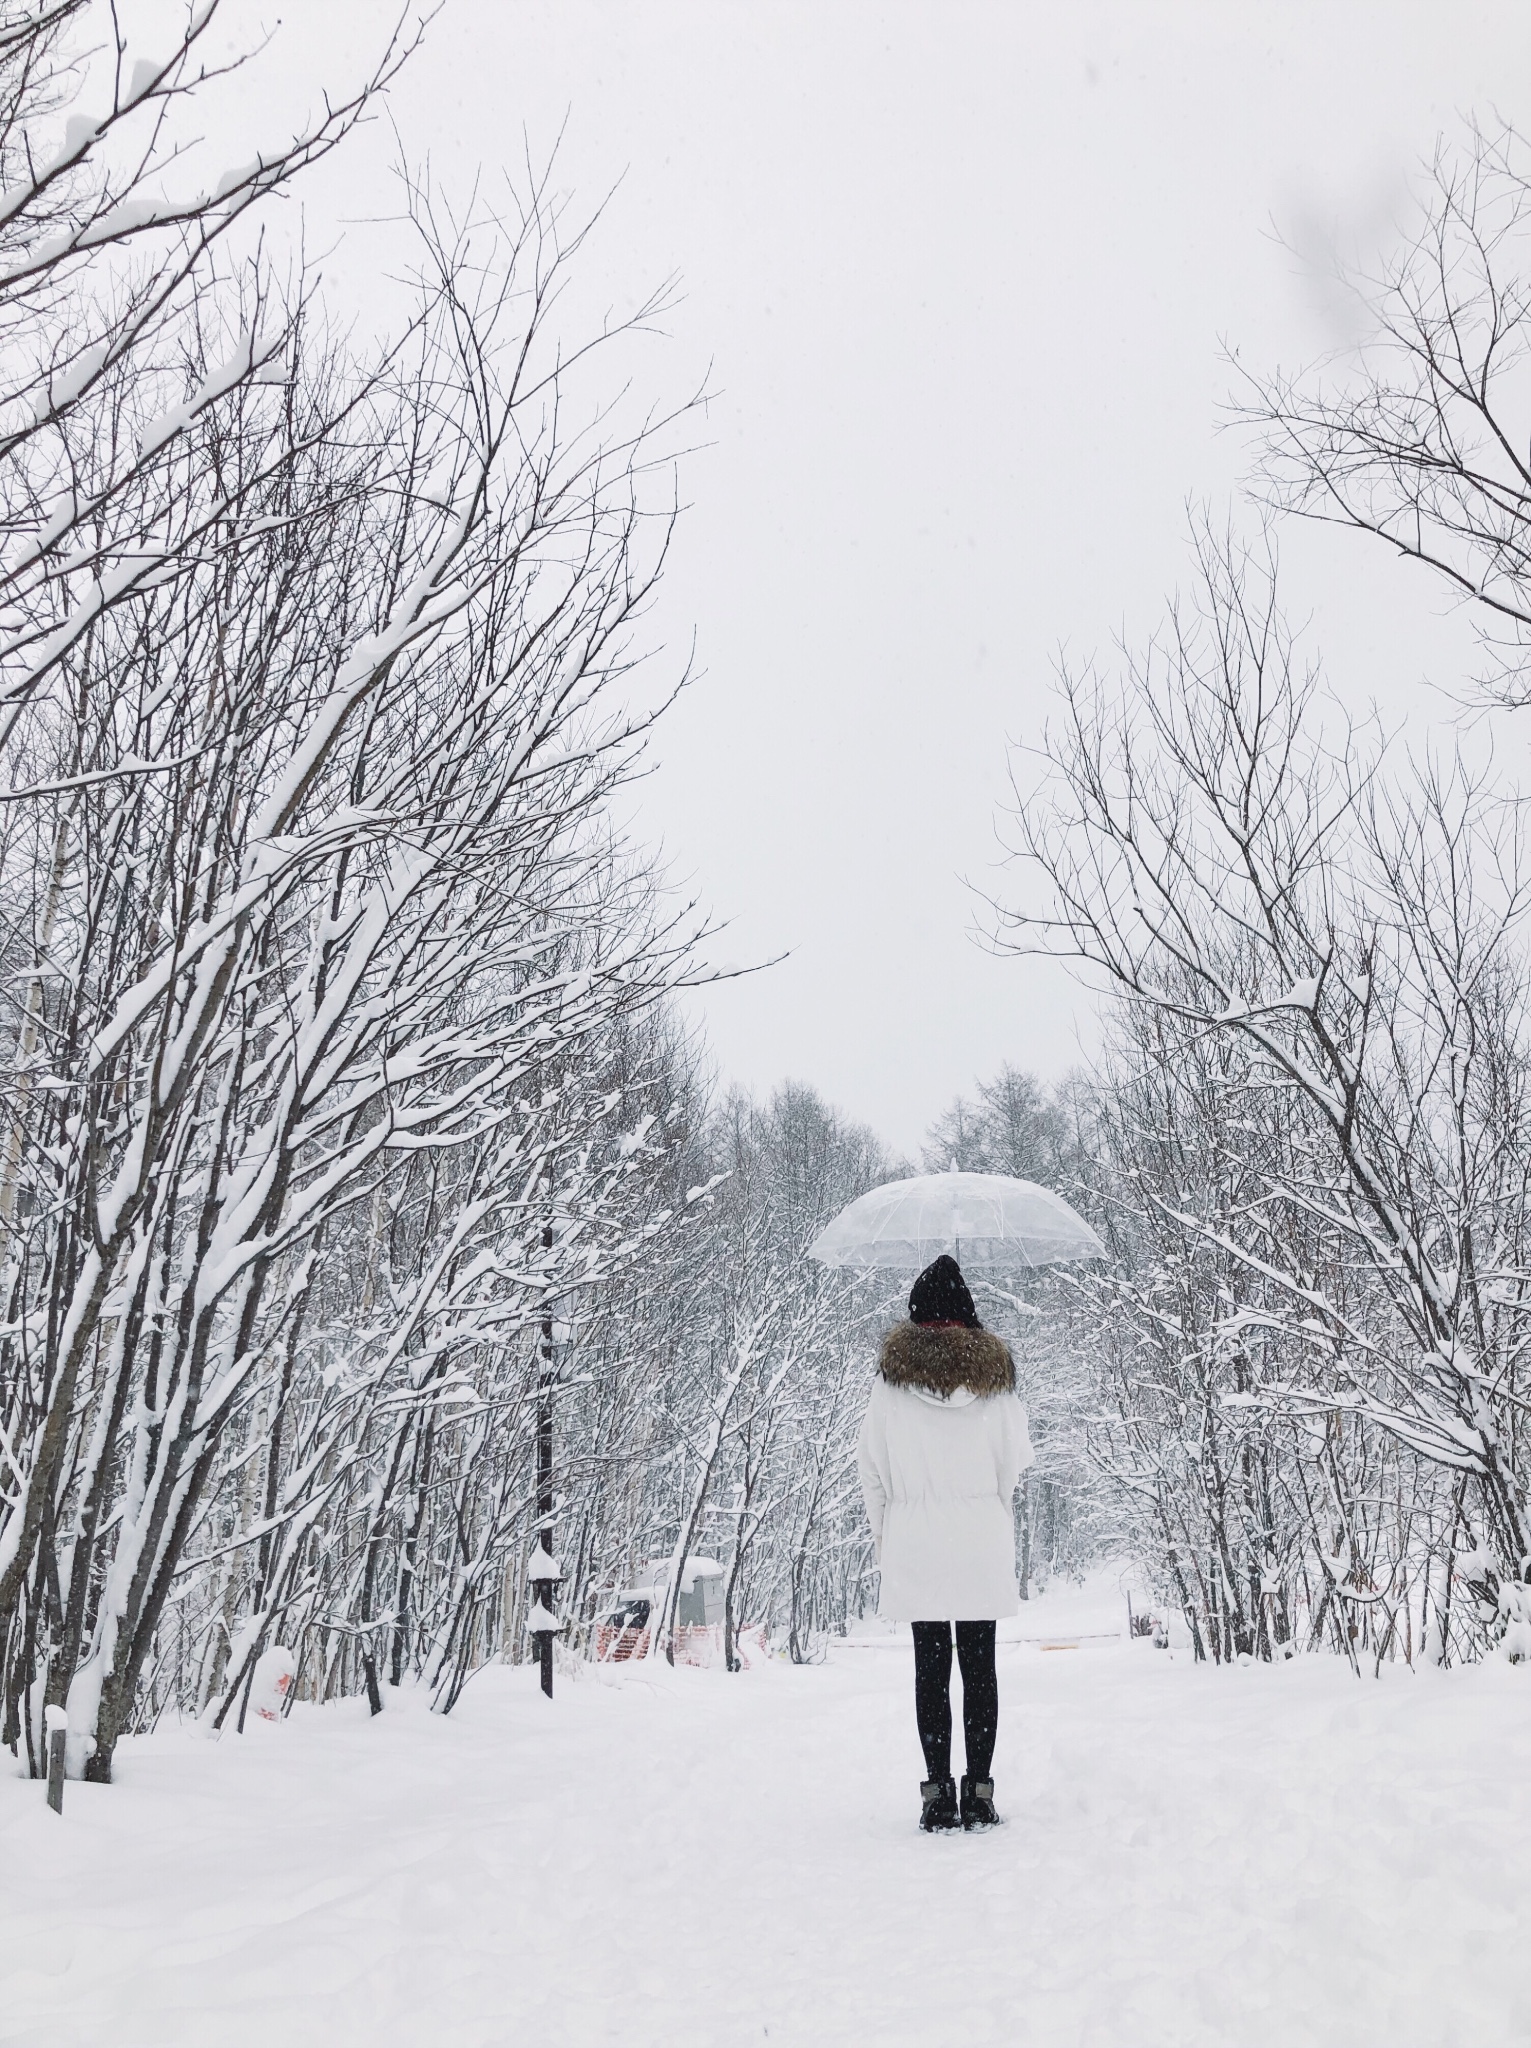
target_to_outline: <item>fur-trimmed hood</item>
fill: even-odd
[[[999,1337],[985,1330],[949,1325],[936,1326],[905,1321],[895,1326],[884,1339],[879,1359],[879,1373],[891,1385],[915,1388],[945,1398],[962,1388],[981,1398],[1015,1390],[1015,1370],[1009,1349]]]

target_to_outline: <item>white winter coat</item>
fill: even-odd
[[[892,1335],[871,1394],[857,1447],[860,1479],[881,1569],[879,1616],[894,1620],[989,1620],[1018,1612],[1013,1497],[1021,1472],[1033,1462],[1025,1408],[1007,1385],[981,1394],[939,1368],[926,1379],[889,1371],[889,1351],[912,1330],[918,1331],[918,1350],[926,1355],[943,1331],[903,1324]],[[982,1336],[1003,1355],[1006,1383],[1012,1376],[1005,1348],[985,1333],[952,1332],[971,1352],[973,1336]],[[968,1375],[985,1386],[993,1376],[981,1370]]]

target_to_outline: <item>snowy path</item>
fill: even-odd
[[[1003,1724],[996,1775],[1009,1826],[987,1837],[920,1838],[907,1652],[844,1649],[823,1669],[669,1674],[566,1686],[550,1713],[523,1672],[488,1672],[446,1722],[405,1701],[373,1723],[352,1703],[216,1744],[169,1732],[130,1746],[111,1790],[70,1785],[63,1822],[44,1811],[40,1786],[0,1778],[0,2040],[10,2048],[357,2048],[383,2041],[428,2048],[564,2044],[1037,2044],[1110,2048],[1488,2048],[1531,2039],[1531,1964],[1522,1915],[1531,1877],[1531,1674],[1507,1668],[1359,1685],[1328,1660],[1218,1674],[1126,1642],[1053,1655],[1017,1645],[1002,1652]],[[1034,1608],[1036,1624],[1064,1625],[1062,1601]]]

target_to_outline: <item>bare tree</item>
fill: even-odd
[[[188,379],[186,342],[205,290],[237,261],[237,238],[263,205],[342,143],[398,73],[420,38],[402,19],[368,75],[305,132],[211,178],[186,129],[194,98],[251,60],[209,58],[223,0],[201,0],[162,55],[130,51],[110,0],[49,0],[0,21],[0,528],[9,543],[0,570],[0,733],[103,617],[137,593],[191,573],[227,541],[261,472],[225,478],[226,492],[200,494],[196,516],[166,528],[158,516],[180,440],[208,410],[245,385],[282,380],[296,308],[279,306],[263,286],[246,298],[246,323]],[[129,431],[103,431],[103,396],[130,387],[137,396]]]
[[[1471,126],[1462,145],[1439,144],[1429,168],[1414,227],[1377,273],[1346,275],[1370,329],[1358,351],[1302,376],[1243,372],[1237,412],[1260,436],[1262,483],[1273,505],[1370,534],[1431,570],[1478,615],[1490,664],[1484,683],[1492,701],[1519,706],[1529,699],[1525,671],[1531,625],[1531,420],[1524,395],[1531,313],[1531,187],[1522,139],[1511,129]]]
[[[138,582],[69,627],[15,701],[4,919],[10,950],[39,964],[20,1019],[10,1158],[17,1214],[3,1388],[17,1491],[0,1531],[0,1624],[7,1632],[8,1731],[68,1695],[74,1766],[104,1779],[232,1428],[267,1433],[260,1565],[238,1670],[250,1663],[344,1462],[327,1461],[320,1491],[284,1482],[282,1448],[319,1242],[420,1152],[475,1156],[443,1231],[454,1285],[474,1255],[485,1177],[527,1148],[523,1104],[625,1007],[659,998],[688,950],[685,912],[660,911],[645,873],[611,837],[608,796],[632,768],[646,726],[614,702],[632,658],[629,635],[663,561],[667,521],[645,522],[655,423],[619,433],[609,414],[569,427],[581,354],[543,339],[548,310],[578,241],[538,187],[519,219],[442,225],[419,192],[420,303],[405,346],[363,369],[288,318],[281,384],[257,380],[248,303],[200,299],[186,330],[188,410],[162,435],[157,396],[111,368],[73,415],[88,448],[163,446],[160,464],[111,492],[140,525],[174,537],[175,572]],[[430,1414],[409,1452],[417,1510],[431,1482],[436,1430]],[[457,1565],[457,1610],[483,1578],[499,1537]],[[245,369],[231,380],[204,367],[220,342]],[[463,1630],[451,1625],[428,1660],[443,1674]],[[229,533],[219,548],[193,546],[203,529]]]
[[[978,1082],[973,1100],[959,1096],[930,1128],[923,1151],[926,1171],[937,1171],[954,1166],[960,1170],[1003,1173],[1053,1186],[1069,1171],[1068,1122],[1063,1108],[1034,1076],[1007,1064],[992,1079]]]
[[[1280,1327],[1329,1365],[1319,1384],[1280,1386],[1282,1413],[1358,1417],[1455,1479],[1455,1517],[1447,1537],[1484,1621],[1501,1627],[1521,1617],[1527,1505],[1520,1450],[1526,1225],[1524,971],[1519,942],[1525,895],[1516,810],[1455,760],[1390,774],[1378,753],[1333,713],[1326,735],[1316,673],[1299,669],[1277,605],[1273,563],[1201,530],[1197,602],[1175,608],[1165,634],[1109,681],[1092,672],[1063,676],[1063,720],[1046,741],[1050,771],[1015,812],[1022,851],[1040,866],[1053,894],[1048,911],[1007,921],[1009,943],[1046,946],[1098,968],[1132,1008],[1180,1033],[1233,1039],[1246,1050],[1253,1089],[1300,1106],[1302,1124],[1287,1159],[1273,1162],[1231,1219],[1175,1213],[1281,1297]],[[1335,1234],[1370,1283],[1359,1307],[1305,1260],[1293,1212]],[[1208,1334],[1230,1342],[1244,1314],[1236,1296]]]

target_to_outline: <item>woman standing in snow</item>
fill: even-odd
[[[926,1831],[989,1826],[997,1822],[990,1771],[997,1730],[996,1619],[1018,1611],[1012,1498],[1021,1472],[1033,1462],[1025,1410],[1015,1394],[1014,1364],[1006,1344],[982,1328],[957,1261],[943,1254],[918,1276],[909,1299],[909,1321],[896,1325],[885,1339],[858,1446],[860,1478],[881,1570],[879,1616],[914,1625],[916,1715],[927,1769],[920,1826]],[[966,1765],[959,1802],[950,1763],[953,1624],[962,1679]]]

